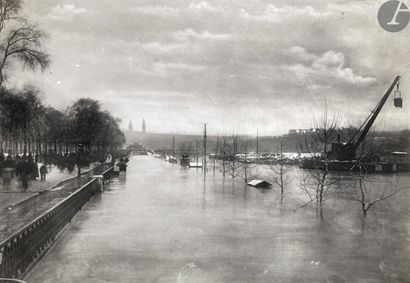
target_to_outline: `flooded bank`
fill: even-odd
[[[410,192],[406,189],[387,201],[375,206],[364,220],[358,203],[340,198],[335,193],[326,201],[323,218],[318,217],[314,206],[300,207],[308,200],[295,181],[288,185],[282,201],[279,189],[275,186],[270,190],[261,190],[245,186],[243,181],[238,178],[234,184],[229,177],[223,178],[218,172],[214,177],[211,169],[204,182],[202,169],[182,169],[178,166],[157,159],[144,156],[134,156],[129,163],[127,175],[112,180],[105,192],[94,199],[83,209],[58,242],[25,279],[29,282],[322,282],[327,279],[331,282],[410,282],[410,211],[408,207]],[[398,177],[400,186],[409,184],[409,175],[372,176],[376,189]],[[294,169],[292,174],[300,174],[299,169]]]

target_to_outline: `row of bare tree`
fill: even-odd
[[[328,153],[328,148],[332,143],[339,142],[338,130],[340,126],[341,117],[336,115],[329,116],[326,108],[319,120],[315,120],[314,123],[317,130],[301,143],[301,150],[311,154],[312,159],[316,158],[319,152],[321,164],[320,168],[312,168],[308,170],[303,170],[302,176],[299,179],[299,186],[308,197],[310,203],[315,203],[320,216],[323,216],[323,211],[324,203],[332,193],[339,198],[357,201],[360,205],[363,215],[366,216],[368,212],[375,204],[383,201],[397,194],[402,189],[395,183],[386,183],[383,187],[374,185],[371,177],[368,173],[368,167],[369,161],[375,160],[376,152],[379,152],[383,144],[376,146],[373,144],[374,138],[374,134],[369,134],[356,153],[354,165],[340,172],[335,172],[331,170],[330,165],[332,161]]]
[[[357,152],[355,167],[342,172],[333,172],[329,166],[332,161],[328,155],[328,149],[331,144],[338,141],[338,130],[340,126],[340,116],[328,116],[326,110],[321,118],[314,122],[317,130],[313,132],[300,143],[300,151],[309,155],[313,159],[320,157],[323,166],[305,170],[295,170],[295,166],[283,157],[283,146],[281,142],[279,159],[273,164],[269,165],[271,174],[269,180],[280,189],[282,201],[287,188],[291,182],[307,196],[308,200],[302,207],[314,204],[322,217],[324,204],[331,194],[336,197],[355,201],[359,203],[365,217],[369,210],[376,204],[396,195],[401,189],[395,184],[387,184],[381,188],[373,186],[372,179],[367,172],[367,165],[373,154],[372,139],[371,134]],[[233,181],[237,178],[243,179],[246,183],[251,180],[258,178],[257,166],[247,161],[250,153],[249,140],[240,138],[236,135],[218,137],[214,150],[213,171],[218,170],[222,175],[231,177]],[[243,156],[239,161],[238,155]]]

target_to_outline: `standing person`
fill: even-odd
[[[120,171],[120,165],[121,163],[117,158],[114,163],[113,172],[115,175],[118,175]]]
[[[33,169],[31,163],[24,157],[21,164],[21,169],[20,176],[22,183],[23,189],[24,191],[27,190],[28,186],[28,181]]]
[[[68,161],[68,173],[71,174],[73,173],[75,166],[75,159],[74,161],[72,157],[70,157]]]
[[[40,168],[41,181],[45,181],[46,180],[47,168],[45,165],[42,165]]]
[[[31,179],[35,180],[38,176],[39,178],[39,171],[37,162],[33,160],[33,158],[31,154],[30,153],[28,159],[31,169],[29,173]]]
[[[9,189],[10,187],[11,180],[14,178],[16,169],[16,165],[12,159],[11,155],[8,155],[6,159],[3,163],[3,171],[2,175],[3,179],[3,183],[6,189]]]
[[[109,164],[112,163],[112,155],[109,153],[108,153],[106,158],[105,163]]]
[[[18,176],[18,177],[22,174],[23,168],[24,166],[22,157],[21,157],[17,155],[16,156],[16,162],[15,160],[16,166],[16,176]]]

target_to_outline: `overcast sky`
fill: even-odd
[[[394,109],[392,99],[387,103],[378,126],[384,129],[408,128],[408,103],[410,80],[410,26],[398,33],[387,33],[377,23],[377,10],[382,2],[353,0],[340,1],[306,0],[287,1],[245,0],[216,0],[200,1],[178,0],[169,1],[137,0],[26,0],[25,14],[50,34],[47,45],[53,61],[49,70],[33,74],[15,69],[14,83],[30,82],[43,89],[46,103],[61,108],[81,97],[90,97],[100,100],[104,108],[123,120],[124,128],[131,119],[137,128],[145,117],[148,131],[159,132],[200,133],[203,122],[207,122],[211,133],[229,133],[254,134],[257,127],[262,135],[285,134],[289,128],[309,128],[312,124],[312,117],[320,115],[326,100],[330,112],[336,112],[355,125],[368,114],[381,97],[397,74],[403,75],[401,87],[405,97],[403,110]]]

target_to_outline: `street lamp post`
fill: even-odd
[[[80,166],[81,158],[81,153],[82,145],[80,142],[78,145],[77,143],[78,155],[77,165],[78,167],[78,178],[82,177],[81,176],[81,164]]]

